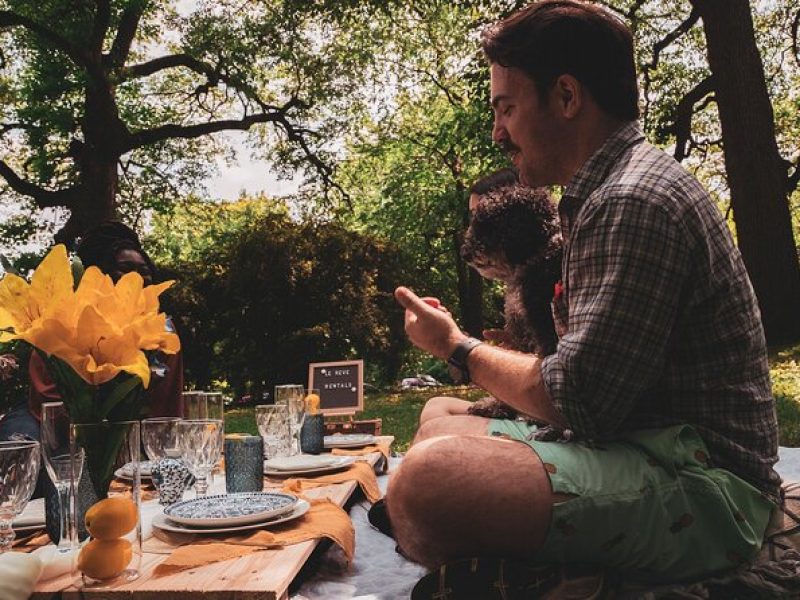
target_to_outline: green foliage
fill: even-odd
[[[398,281],[399,263],[392,247],[366,235],[353,233],[336,224],[291,220],[285,207],[263,199],[227,205],[202,205],[190,218],[192,227],[182,228],[177,223],[186,222],[187,214],[176,213],[176,222],[165,217],[158,220],[153,235],[154,257],[178,283],[164,306],[174,317],[183,347],[188,380],[206,388],[212,379],[227,381],[237,396],[249,391],[257,396],[277,383],[307,380],[307,363],[359,357],[380,369],[375,375],[381,379],[395,379],[399,367],[398,358],[406,343],[402,330],[402,315],[391,294]],[[182,246],[187,236],[192,238],[191,246]]]
[[[0,344],[0,355],[12,355],[17,367],[9,367],[5,370],[0,369],[0,415],[12,407],[27,401],[29,387],[27,366],[31,350],[28,344],[16,341]]]
[[[800,344],[774,351],[770,361],[771,367],[770,371],[780,427],[780,445],[796,447],[800,445]]]

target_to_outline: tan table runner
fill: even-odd
[[[310,499],[311,506],[308,512],[298,519],[267,530],[259,530],[246,535],[224,537],[218,536],[213,537],[200,534],[175,534],[154,528],[154,535],[164,542],[178,546],[166,560],[155,568],[154,576],[168,575],[189,569],[244,556],[270,548],[286,546],[313,539],[328,538],[341,547],[350,562],[355,550],[355,532],[348,514],[340,507],[326,499],[320,500]]]
[[[282,489],[292,493],[299,494],[308,489],[355,480],[371,504],[382,498],[382,496],[373,467],[365,462],[355,462],[346,469],[339,472],[314,477],[285,479],[282,484]]]
[[[362,456],[370,454],[374,452],[380,452],[384,458],[382,469],[383,474],[384,473],[388,472],[390,452],[390,447],[392,438],[391,440],[379,440],[374,444],[361,448],[355,449],[337,448],[331,449],[331,454],[336,455]]]

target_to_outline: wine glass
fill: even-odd
[[[196,479],[195,488],[197,496],[206,496],[208,488],[208,477],[220,458],[223,436],[223,425],[221,420],[215,419],[198,419],[194,420],[182,420],[177,424],[178,442],[182,458]]]
[[[38,476],[40,460],[40,443],[36,441],[5,441],[0,443],[0,554],[10,549],[15,536],[12,526],[12,519],[23,511],[35,487]]]
[[[70,430],[69,416],[63,402],[47,402],[42,404],[41,437],[41,448],[47,474],[56,488],[58,499],[60,531],[57,549],[59,553],[68,552],[75,548],[77,539],[77,527],[73,505],[74,497],[69,491],[80,481],[84,458],[84,449],[77,446],[74,457],[70,448]]]
[[[181,421],[181,417],[154,417],[142,420],[142,441],[149,460],[154,462],[169,456],[176,456],[179,454],[177,437],[177,424]]]
[[[305,406],[304,399],[306,395],[304,385],[288,384],[286,385],[280,385],[275,387],[275,405],[286,405],[289,410],[289,430],[291,438],[291,454],[299,454],[301,451],[299,437],[300,427],[304,418],[305,412]]]
[[[256,405],[255,410],[256,422],[263,441],[264,456],[268,459],[290,455],[289,414],[289,408],[284,403],[274,405]]]

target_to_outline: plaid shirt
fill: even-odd
[[[559,205],[564,233],[563,291],[554,298],[553,309],[559,340],[556,353],[542,360],[542,375],[550,397],[577,435],[591,439],[611,438],[618,431],[687,423],[695,427],[707,444],[713,464],[733,472],[776,499],[781,479],[772,468],[777,459],[777,423],[769,376],[765,340],[756,299],[739,252],[721,214],[700,184],[673,159],[647,143],[634,121],[617,130],[572,178]]]

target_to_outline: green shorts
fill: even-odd
[[[733,568],[754,558],[760,549],[764,533],[775,505],[753,486],[727,471],[708,465],[708,449],[693,427],[685,425],[625,433],[617,441],[601,443],[533,441],[532,434],[537,428],[522,421],[491,419],[489,434],[527,443],[540,457],[550,478],[553,492],[576,496],[554,505],[550,527],[544,545],[537,554],[537,560],[546,563],[588,563],[623,570],[628,578],[650,583],[694,580]]]

